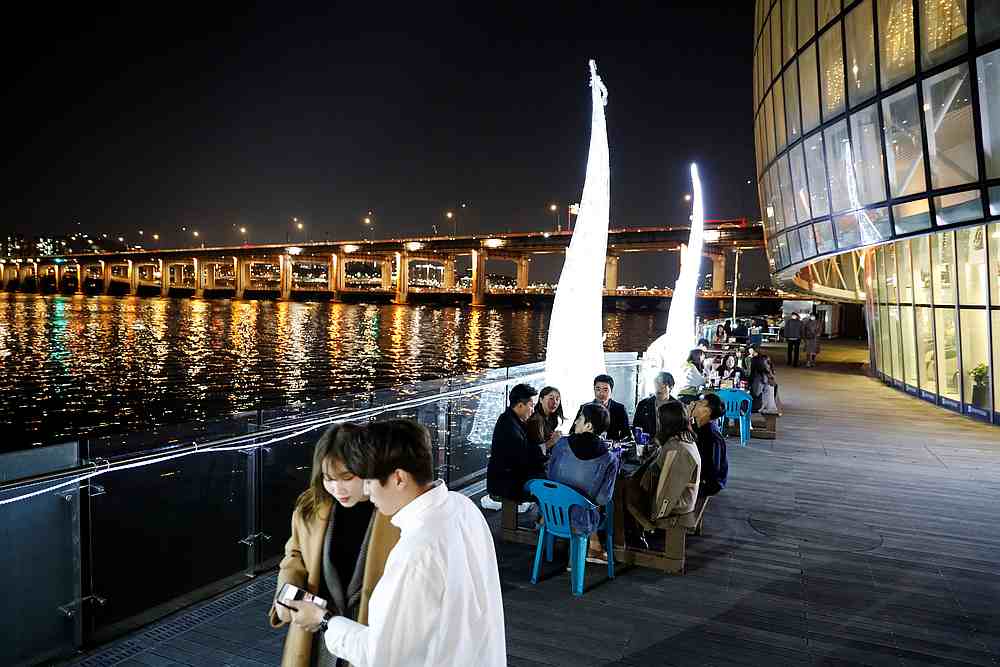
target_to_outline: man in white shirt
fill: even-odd
[[[492,535],[482,514],[465,495],[449,491],[442,481],[434,482],[429,432],[415,421],[399,419],[373,423],[357,432],[345,446],[345,468],[364,479],[366,491],[379,511],[388,516],[401,532],[401,538],[390,554],[382,576],[370,597],[368,626],[337,616],[312,603],[294,602],[293,622],[311,631],[322,630],[328,651],[358,667],[470,665],[489,667],[506,665],[505,631],[498,569]]]

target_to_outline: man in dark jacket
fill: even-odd
[[[658,424],[657,413],[660,406],[671,400],[676,400],[671,396],[675,383],[672,373],[667,372],[659,372],[653,380],[654,393],[638,402],[636,409],[633,424],[652,438],[658,432]]]
[[[518,384],[510,391],[509,406],[498,418],[493,432],[490,457],[487,468],[487,492],[492,497],[519,502],[531,500],[523,487],[529,479],[546,478],[545,465],[546,459],[540,448],[528,441],[524,425],[533,412],[537,393],[530,385]]]
[[[783,329],[783,335],[787,344],[787,365],[795,367],[799,366],[799,353],[802,334],[802,323],[798,313],[793,313],[785,322]]]
[[[615,441],[630,439],[630,428],[628,416],[624,406],[610,398],[615,383],[611,376],[603,374],[594,378],[594,390],[595,400],[608,410],[610,417],[610,424],[606,434],[609,439]]]
[[[715,495],[726,486],[728,475],[728,463],[725,439],[718,426],[718,419],[725,414],[725,408],[720,398],[715,394],[706,394],[703,398],[693,403],[691,409],[691,415],[701,461],[701,481],[698,495],[705,496]]]

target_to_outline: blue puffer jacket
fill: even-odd
[[[599,506],[604,507],[613,496],[614,486],[621,464],[620,450],[611,450],[592,433],[581,433],[561,438],[552,450],[547,468],[549,479],[566,485],[578,491]],[[594,533],[601,521],[600,510],[590,510],[573,506],[570,512],[570,523],[574,532],[585,534]]]

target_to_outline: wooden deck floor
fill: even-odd
[[[824,356],[837,361],[812,369],[778,369],[784,412],[775,441],[753,440],[749,448],[730,447],[730,485],[710,507],[703,537],[689,539],[689,574],[678,578],[643,569],[620,569],[617,579],[607,582],[602,566],[589,567],[585,597],[574,600],[565,568],[550,565],[547,578],[534,587],[527,581],[532,548],[499,544],[510,665],[883,665],[995,665],[1000,653],[1000,431],[912,399],[859,373],[864,349],[828,344]],[[270,576],[116,644],[76,663],[82,665],[260,665],[280,662],[281,633],[268,628],[264,617],[274,586]]]

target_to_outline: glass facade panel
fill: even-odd
[[[1000,222],[996,222],[988,225],[988,242],[990,271],[989,269],[991,302],[993,306],[1000,306]],[[1000,340],[1000,329],[994,328],[994,341]],[[995,367],[1000,369],[1000,365]],[[1000,411],[1000,405],[997,410]]]
[[[771,74],[771,58],[770,35],[770,18],[769,18],[762,33],[758,48],[762,58],[762,90],[766,91],[770,84],[772,79]]]
[[[796,28],[795,5],[795,0],[782,0],[783,48],[782,52],[783,58],[783,62],[788,62],[792,57],[796,50],[796,37],[795,32]]]
[[[816,239],[817,253],[820,254],[831,252],[836,248],[831,220],[824,220],[814,224],[814,230]]]
[[[919,15],[921,35],[921,62],[924,70],[952,59],[966,52],[968,47],[968,40],[966,20],[967,15],[966,0],[919,0]]]
[[[822,116],[826,120],[844,111],[844,66],[841,31],[838,23],[822,34],[819,41],[820,51]]]
[[[913,303],[913,282],[911,269],[910,252],[909,247],[910,241],[905,240],[896,242],[896,249],[897,271],[899,299],[900,303]]]
[[[808,259],[816,255],[817,251],[815,239],[811,225],[806,225],[798,230],[801,242],[802,250],[804,258]]]
[[[935,305],[955,305],[955,271],[954,248],[954,234],[950,232],[942,232],[931,236],[931,256],[933,271],[933,296]]]
[[[911,87],[882,100],[886,152],[891,196],[898,197],[925,191],[926,187],[923,160],[923,150],[916,92],[915,87]]]
[[[790,254],[791,263],[796,263],[802,261],[803,258],[800,238],[797,232],[794,230],[788,233],[788,243]]]
[[[853,114],[850,118],[851,123],[852,149],[855,176],[857,180],[857,201],[852,201],[852,209],[885,200],[885,183],[883,165],[882,145],[878,122],[878,106],[873,104]]]
[[[992,310],[992,329],[993,333],[992,342],[992,373],[994,404],[994,412],[1000,412],[1000,336],[997,335],[1000,330],[1000,310]]]
[[[972,190],[953,194],[934,197],[936,224],[940,226],[967,221],[980,220],[983,216],[982,204],[979,190]]]
[[[787,145],[787,141],[785,119],[785,108],[782,81],[780,78],[775,81],[772,91],[773,96],[776,149],[779,153]]]
[[[886,240],[892,237],[892,229],[887,206],[875,209],[863,210],[856,212],[861,235],[862,244],[871,244]]]
[[[835,228],[838,248],[845,249],[855,247],[861,244],[861,236],[858,218],[858,214],[853,212],[834,217],[833,221]]]
[[[893,244],[888,244],[884,246],[885,252],[885,267],[886,275],[887,299],[890,305],[894,305],[898,303],[898,298],[897,289],[898,285],[896,259],[896,246]]]
[[[995,186],[988,189],[989,202],[989,207],[990,215],[993,216],[1000,215],[1000,186]]]
[[[902,344],[902,349],[904,376],[904,382],[909,385],[915,387],[919,386],[917,371],[917,355],[914,336],[914,311],[912,305],[900,305],[900,336]]]
[[[865,0],[850,11],[845,20],[845,26],[847,57],[848,94],[850,105],[855,106],[871,97],[875,92],[875,59],[874,34],[872,12],[872,0]]]
[[[780,2],[774,6],[772,11],[771,30],[771,60],[772,66],[771,79],[773,80],[781,70],[783,62],[781,55],[782,45],[780,10]]]
[[[814,218],[829,214],[829,203],[827,195],[827,183],[825,163],[824,159],[822,134],[818,133],[804,140],[804,148],[812,214]]]
[[[976,41],[979,46],[1000,38],[1000,4],[994,0],[975,0],[975,7]]]
[[[820,121],[819,103],[819,93],[817,71],[816,44],[811,44],[798,59],[799,65],[800,88],[802,121],[802,132],[805,133],[818,126]]]
[[[851,195],[856,192],[851,155],[851,148],[848,135],[846,120],[842,120],[823,131],[827,158],[827,167],[829,171],[829,177],[832,211],[841,211],[853,208]]]
[[[911,239],[912,266],[915,304],[932,304],[932,272],[930,258],[929,237],[923,236]]]
[[[975,226],[956,230],[956,240],[958,276],[959,304],[964,305],[986,305],[988,301],[986,226]],[[963,338],[966,333],[963,326]]]
[[[801,48],[815,33],[815,0],[798,0],[797,5],[798,41],[798,46]]]
[[[793,195],[797,222],[805,222],[811,218],[809,197],[803,148],[801,144],[789,151],[792,183]]]
[[[960,401],[959,372],[957,338],[955,311],[950,308],[936,308],[935,312],[936,330],[936,348],[937,354],[939,395],[956,401]]]
[[[886,89],[913,76],[915,72],[914,14],[912,0],[878,0],[877,9],[879,28],[880,68],[882,88]]]
[[[821,29],[841,11],[841,0],[818,0],[818,24]]]
[[[775,157],[775,145],[773,125],[772,94],[769,92],[765,97],[765,101],[763,107],[765,139],[767,151],[766,161],[769,162]]]
[[[896,234],[900,235],[930,228],[931,224],[928,200],[922,199],[897,205],[892,207]]]
[[[798,139],[801,135],[801,125],[799,113],[798,82],[798,68],[797,63],[793,62],[784,73],[783,78],[783,85],[785,96],[786,126],[788,142],[792,143]]]
[[[984,309],[961,309],[960,314],[964,401],[983,410],[990,410],[990,374],[988,326],[987,321],[988,312]]]
[[[793,192],[789,171],[789,163],[787,155],[781,157],[778,163],[778,174],[779,184],[783,206],[784,220],[786,226],[791,226],[795,224],[796,219]]]
[[[881,343],[880,347],[882,351],[880,357],[881,365],[880,369],[887,377],[892,377],[893,373],[890,340],[890,330],[888,306],[880,306],[880,339]]]
[[[917,306],[915,312],[916,340],[916,356],[919,361],[918,368],[921,390],[937,394],[936,354],[935,345],[933,313],[934,308]]]
[[[892,378],[902,381],[904,380],[904,372],[902,348],[900,337],[900,321],[899,308],[893,304],[888,307],[889,323],[889,332],[890,348],[893,362],[892,373]]]
[[[977,60],[979,97],[982,131],[982,142],[985,155],[986,176],[990,178],[1000,177],[1000,49],[981,56]],[[1000,13],[1000,3],[997,3],[998,13]]]
[[[935,189],[972,182],[978,179],[978,170],[974,136],[971,97],[971,85],[968,66],[964,64],[934,76],[923,82],[924,105],[932,185]]]

